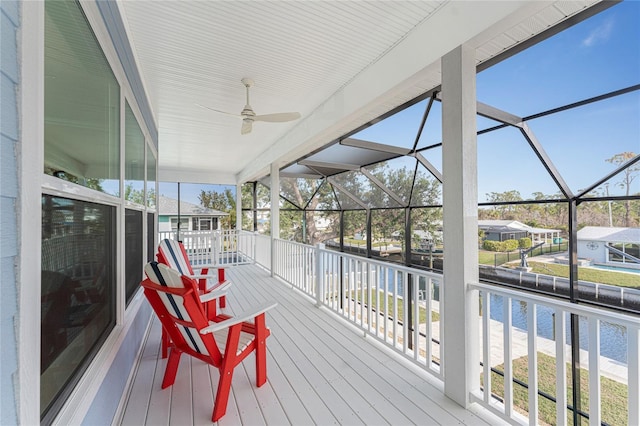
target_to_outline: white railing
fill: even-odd
[[[255,242],[254,261],[258,264],[268,269],[271,269],[271,237],[269,236],[259,234],[255,234]]]
[[[255,242],[255,234],[246,231],[228,230],[220,231],[181,231],[179,236],[184,246],[191,264],[232,265],[253,263]],[[166,239],[176,239],[178,234],[174,231],[164,231],[159,233],[159,240]]]
[[[590,425],[599,425],[603,422],[611,424],[621,421],[612,419],[607,407],[602,404],[602,380],[617,382],[623,389],[626,385],[628,399],[627,420],[629,425],[640,425],[640,354],[640,318],[515,290],[482,284],[474,284],[470,287],[479,290],[482,303],[482,372],[483,392],[474,396],[476,401],[512,422],[523,422],[529,412],[528,424],[542,423],[564,425],[568,424],[567,407],[572,407],[572,401],[567,399],[567,363],[572,362],[570,344],[567,340],[572,315],[577,316],[581,336],[580,369],[588,372],[588,392],[588,406],[582,406],[580,411],[588,415]],[[515,388],[522,385],[514,383],[514,378],[526,384],[527,397],[515,398]],[[541,404],[555,404],[555,416],[549,414],[549,410],[541,410]],[[549,377],[554,378],[551,387],[556,390],[549,396]],[[502,371],[502,378],[492,374],[492,369]],[[552,335],[543,335],[545,330],[549,330]],[[546,384],[547,392],[539,392]]]
[[[568,399],[567,373],[571,370],[566,364],[572,361],[570,334],[571,314],[576,316],[581,335],[580,368],[586,372],[588,403],[581,406],[579,412],[588,417],[590,425],[622,422],[619,417],[612,421],[606,407],[602,403],[603,380],[611,380],[626,388],[627,403],[626,422],[631,425],[640,425],[640,318],[512,289],[483,284],[471,284],[468,289],[480,292],[482,331],[482,370],[480,391],[471,393],[472,399],[512,423],[543,423],[563,425],[571,423],[572,401]],[[230,231],[217,236],[210,232],[204,234],[181,232],[181,238],[195,261],[230,258],[252,261],[268,269],[273,265],[275,275],[315,299],[317,304],[330,309],[361,329],[365,333],[398,352],[438,378],[443,379],[441,348],[443,333],[440,308],[444,295],[441,275],[399,265],[325,249],[321,244],[317,247],[276,239],[266,236],[253,233]],[[617,355],[610,355],[612,349],[617,349]],[[613,341],[608,334],[618,336]]]
[[[442,298],[441,275],[399,265],[375,260],[282,240],[275,240],[275,274],[290,284],[316,299],[317,303],[332,310],[363,330],[367,336],[371,336],[408,358],[436,376],[442,378],[440,343],[443,328],[438,313]]]

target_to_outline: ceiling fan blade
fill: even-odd
[[[241,135],[244,135],[250,133],[252,130],[252,123],[253,121],[249,119],[243,119],[243,123],[241,129]]]
[[[296,112],[287,112],[283,113],[278,113],[261,115],[257,115],[253,117],[253,121],[274,122],[286,122],[296,120],[301,117],[300,113]]]
[[[199,104],[196,104],[197,106],[219,113],[231,116],[238,118],[242,118],[242,116],[238,114],[231,113],[224,111],[219,110],[211,108],[207,106]]]

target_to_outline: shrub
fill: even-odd
[[[524,238],[520,238],[518,241],[518,247],[523,249],[527,249],[531,247],[532,246],[532,242],[530,238],[526,237]]]
[[[501,251],[505,251],[509,252],[518,249],[519,245],[519,244],[518,240],[511,239],[509,240],[505,240],[503,243],[503,250]]]
[[[483,249],[487,250],[488,251],[492,251],[496,252],[499,251],[503,251],[502,248],[502,243],[498,241],[489,240],[485,240],[483,243]]]

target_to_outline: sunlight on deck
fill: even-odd
[[[228,275],[234,284],[229,299],[230,308],[237,312],[266,300],[275,300],[280,304],[267,314],[267,324],[273,332],[267,341],[268,355],[268,382],[261,388],[255,388],[255,367],[252,355],[235,372],[227,413],[218,423],[252,425],[365,424],[369,425],[392,424],[464,424],[473,425],[496,424],[497,419],[482,412],[465,410],[443,395],[442,386],[432,377],[362,334],[328,311],[314,307],[314,301],[276,279],[257,266],[245,265],[228,269]],[[217,385],[218,372],[200,361],[183,357],[174,386],[165,390],[159,389],[166,361],[159,358],[160,340],[160,323],[154,318],[133,383],[119,425],[192,425],[209,424],[213,407],[213,393]]]

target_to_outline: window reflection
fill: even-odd
[[[116,241],[115,208],[97,204],[44,195],[42,199],[42,215],[41,330],[41,409],[43,415],[50,411],[55,398],[73,387],[66,385],[77,380],[108,332],[115,325],[115,293]]]
[[[125,199],[132,202],[143,205],[145,204],[144,189],[145,163],[145,142],[144,135],[128,103],[126,103],[125,112]]]
[[[101,49],[78,4],[70,1],[46,1],[45,6],[45,84],[44,173],[112,195],[119,196],[120,162],[120,88]]]
[[[148,146],[147,147],[147,206],[150,208],[156,208],[156,190],[155,192],[156,184],[156,158],[154,154]]]
[[[135,293],[143,276],[143,212],[129,209],[125,209],[125,214],[125,276],[126,301],[128,305],[131,298]]]

